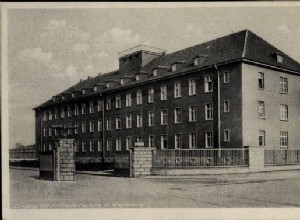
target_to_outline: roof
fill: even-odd
[[[158,57],[151,61],[146,65],[140,69],[139,73],[151,73],[153,69],[161,66],[168,67],[163,74],[159,74],[159,76],[151,77],[156,79],[162,77],[170,76],[178,73],[201,68],[236,60],[248,60],[257,62],[293,71],[300,73],[300,64],[289,56],[249,30],[244,30],[239,32],[222,37],[178,51]],[[126,73],[122,73],[117,70],[108,73],[102,74],[98,76],[89,78],[80,82],[61,93],[56,96],[58,96],[64,93],[70,93],[76,90],[81,90],[85,88],[92,88],[98,83],[104,83],[111,81],[119,80],[123,77],[133,76],[133,79],[138,72]],[[109,88],[105,88],[100,92],[105,92],[120,87],[124,87],[130,85],[134,85],[143,82],[151,80],[151,78],[144,78],[139,81],[130,81],[123,85],[117,84]],[[175,72],[171,72],[171,65],[179,61],[186,61],[179,70]],[[198,54],[205,55],[206,58],[197,66],[193,66],[193,59],[200,55]],[[284,58],[283,63],[278,63],[274,57],[274,54],[281,54]],[[54,104],[52,100],[50,100],[35,108],[35,109],[45,107]],[[70,99],[77,99],[74,97]]]

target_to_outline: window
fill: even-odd
[[[43,149],[41,150],[46,151],[46,144],[44,142],[43,147]]]
[[[79,127],[78,121],[77,123],[76,121],[74,125],[75,125],[74,133],[77,134],[79,133],[78,127]]]
[[[259,146],[265,146],[265,131],[263,130],[259,130]]]
[[[213,132],[211,131],[207,131],[209,132],[205,132],[205,144],[206,148],[212,148],[213,146]]]
[[[167,149],[168,148],[167,143],[168,145],[167,140],[167,135],[163,134],[165,135],[161,135],[161,149]]]
[[[149,118],[148,116],[149,121],[148,119],[148,124],[149,126],[153,126],[154,124],[154,112],[152,111],[151,110],[148,114]]]
[[[98,126],[98,131],[102,131],[102,127],[103,127],[102,123],[102,119],[98,119],[97,128]]]
[[[52,119],[52,111],[50,109],[49,114],[49,121],[53,120]]]
[[[97,148],[98,152],[100,152],[102,151],[102,141],[100,138],[97,143],[97,146],[98,150]]]
[[[152,88],[151,87],[148,91],[148,103],[153,103],[154,101],[154,89]]]
[[[208,120],[213,120],[213,103],[209,103],[205,104],[205,119]]]
[[[90,152],[94,152],[94,141],[93,140],[89,140],[89,150]]]
[[[86,114],[86,104],[83,103],[82,106],[82,114]]]
[[[86,141],[82,141],[82,152],[86,152]]]
[[[180,98],[181,96],[181,83],[180,82],[176,82],[175,84],[174,82],[174,98]]]
[[[194,66],[200,65],[200,59],[201,58],[197,57],[193,59]]]
[[[120,117],[116,117],[116,129],[121,129],[121,118]]]
[[[82,133],[86,133],[86,122],[84,122],[86,121],[82,122]]]
[[[98,100],[97,103],[97,110],[98,112],[102,110],[102,104],[101,100]]]
[[[94,113],[94,103],[92,100],[89,104],[89,113]]]
[[[57,119],[58,117],[58,108],[55,108],[54,119]]]
[[[89,130],[90,132],[94,132],[94,122],[92,119],[89,123]]]
[[[53,150],[52,149],[52,143],[49,143],[49,151]]]
[[[260,89],[264,89],[264,73],[260,72],[258,72],[258,88]]]
[[[72,129],[70,128],[67,129],[67,134],[70,134],[68,135],[72,134]]]
[[[75,147],[75,152],[79,152],[79,147],[77,139],[74,143]]]
[[[278,63],[283,63],[283,56],[281,54],[277,54],[276,58]]]
[[[190,97],[191,95],[195,95],[196,93],[196,80],[194,79],[190,79],[189,82],[189,93]]]
[[[131,136],[127,136],[126,139],[126,150],[129,150],[132,146],[132,140]]]
[[[153,76],[157,76],[158,70],[159,69],[154,69],[153,72]]]
[[[259,113],[259,118],[265,118],[265,108],[264,101],[259,101],[258,105],[259,111],[258,109]]]
[[[182,147],[182,135],[180,134],[175,134],[175,149],[183,148]]]
[[[172,72],[176,71],[177,69],[177,64],[173,64],[172,67]]]
[[[143,122],[142,115],[140,112],[138,115],[137,113],[137,127],[142,127],[143,126]]]
[[[65,109],[63,108],[61,108],[61,118],[65,118]]]
[[[229,83],[229,72],[227,71],[226,70],[223,74],[223,82],[225,83]]]
[[[230,142],[230,129],[224,129],[224,142]]]
[[[106,121],[106,125],[107,131],[111,130],[111,118],[107,118]]]
[[[107,151],[112,151],[112,143],[111,138],[108,138],[106,141],[106,147]]]
[[[288,79],[283,77],[280,77],[280,82],[281,88],[280,93],[288,93]]]
[[[204,85],[205,92],[212,92],[213,90],[213,84],[212,80],[211,75],[207,75],[205,76],[204,77],[204,81],[205,87]]]
[[[284,120],[287,121],[288,119],[288,105],[285,105],[281,104],[280,107],[280,120]]]
[[[106,84],[107,89],[108,88],[110,87],[110,83],[108,81]]]
[[[136,81],[139,81],[140,79],[140,74],[136,74]]]
[[[230,104],[228,100],[225,100],[224,103],[224,112],[230,112]]]
[[[189,121],[191,122],[195,122],[196,120],[196,106],[190,106],[189,109]]]
[[[43,115],[43,121],[47,121],[47,112],[44,112]]]
[[[142,136],[138,136],[137,138],[137,142],[143,142],[143,137]]]
[[[288,147],[288,132],[286,131],[280,131],[280,147]]]
[[[155,146],[155,137],[152,135],[150,135],[149,138],[149,148],[154,148]]]
[[[137,101],[136,99],[137,105],[141,105],[142,103],[142,92],[141,91],[137,91]]]
[[[127,93],[129,94],[126,94],[126,107],[130,107],[132,104],[132,102],[131,93]]]
[[[47,134],[45,127],[43,130],[43,136],[46,137],[46,132]]]
[[[116,151],[121,151],[121,137],[117,137],[116,140]]]
[[[175,115],[174,113],[175,119],[175,123],[181,123],[182,121],[182,109],[180,108],[175,108]]]
[[[163,110],[161,110],[161,125],[166,125],[167,123],[167,110],[165,109]]]
[[[79,109],[78,104],[75,104],[74,109],[74,115],[77,116],[79,115]]]
[[[124,85],[124,80],[125,79],[121,78],[120,83],[122,85]]]
[[[53,130],[54,130],[54,136],[57,136],[58,134],[57,130],[58,131],[55,127]]]
[[[111,100],[112,99],[108,98],[106,100],[106,110],[111,110]]]
[[[126,128],[132,128],[132,115],[126,115]]]
[[[196,133],[190,133],[189,136],[189,148],[194,149],[192,148],[196,148]]]
[[[48,134],[50,138],[52,135],[52,128],[49,128],[48,132],[50,132]]]
[[[161,85],[161,100],[167,100],[167,86],[163,85],[162,87]]]
[[[67,108],[67,117],[71,117],[72,111],[71,112],[71,107],[69,105]]]
[[[117,95],[116,98],[116,108],[121,108],[121,95]]]

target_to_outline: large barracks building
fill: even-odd
[[[52,125],[72,125],[78,128],[68,130],[68,137],[76,139],[76,163],[113,162],[113,151],[125,151],[132,147],[138,142],[146,147],[162,149],[239,148],[250,146],[259,146],[272,149],[300,148],[300,64],[284,53],[250,31],[245,30],[239,32],[175,52],[168,54],[163,50],[151,47],[141,46],[119,53],[119,70],[93,77],[89,77],[61,93],[54,96],[48,101],[35,108],[36,126],[36,143],[41,151],[48,151],[54,148],[54,140],[58,138],[60,132]]]

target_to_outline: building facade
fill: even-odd
[[[126,151],[137,142],[143,142],[145,146],[161,149],[237,148],[248,146],[261,146],[267,148],[299,148],[300,136],[300,64],[264,40],[248,30],[240,32],[223,37],[173,53],[167,54],[160,49],[141,46],[119,54],[119,70],[94,77],[82,81],[34,109],[36,117],[36,143],[41,151],[47,151],[53,149],[55,140],[60,133],[52,125],[72,125],[78,127],[74,130],[68,129],[68,137],[76,139],[76,160],[83,163],[98,162],[112,162],[114,151]]]

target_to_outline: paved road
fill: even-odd
[[[119,208],[123,207],[164,208],[204,208],[209,207],[213,208],[236,207],[300,207],[300,171],[286,171],[252,174],[211,175],[176,177],[151,177],[136,179],[120,177],[113,177],[105,172],[97,172],[90,174],[76,174],[76,182],[55,182],[38,179],[38,171],[30,170],[10,169],[11,205],[12,208],[21,208],[78,207],[114,207]]]

